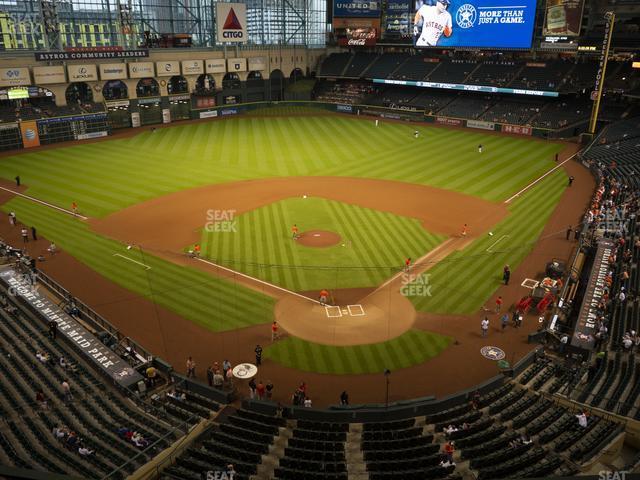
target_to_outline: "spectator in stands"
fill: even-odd
[[[220,370],[216,370],[213,376],[213,385],[215,388],[222,389],[223,387],[224,382],[224,378],[222,374],[221,375]]]
[[[206,372],[207,380],[209,387],[213,387],[214,373],[213,366],[208,366]]]
[[[36,402],[38,403],[39,407],[45,410],[46,410],[48,406],[47,403],[45,396],[42,390],[38,390],[37,394],[36,395]]]
[[[250,398],[253,399],[255,398],[256,392],[256,388],[257,386],[254,378],[251,378],[248,385],[249,386],[249,390]]]
[[[273,399],[272,398],[274,385],[273,384],[270,380],[268,380],[265,386],[266,395],[266,399],[269,400]]]
[[[88,456],[94,453],[94,451],[90,450],[90,449],[83,445],[81,445],[78,449],[78,453],[82,456]]]
[[[452,465],[454,464],[453,455],[455,451],[454,441],[449,441],[445,444],[444,449],[444,453],[449,464]]]
[[[65,402],[69,402],[73,400],[73,396],[71,392],[71,388],[69,383],[67,379],[64,379],[61,384],[62,392],[63,390],[64,400]]]
[[[157,371],[155,367],[151,365],[146,370],[146,375],[148,383],[149,386],[153,388],[155,386],[158,379]]]
[[[256,386],[256,391],[257,395],[260,400],[264,400],[265,394],[265,386],[260,379],[258,383]]]
[[[583,411],[581,414],[575,415],[578,420],[578,425],[583,428],[586,428],[588,425],[588,417],[587,413]]]
[[[190,355],[186,363],[187,375],[188,378],[195,378],[196,376],[195,370],[196,366],[196,363]]]
[[[347,392],[345,391],[343,391],[340,396],[340,404],[343,405],[349,405],[349,397]]]

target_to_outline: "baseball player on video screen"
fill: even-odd
[[[416,42],[416,46],[436,46],[443,33],[448,38],[452,33],[452,20],[451,15],[447,10],[451,0],[437,0],[435,5],[429,5],[426,1],[417,11],[414,20],[414,35],[418,36]],[[422,23],[422,30],[420,31],[419,23]]]

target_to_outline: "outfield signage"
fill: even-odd
[[[127,79],[127,65],[124,63],[107,63],[105,64],[100,64],[98,65],[101,80],[110,80]]]
[[[183,75],[200,75],[205,73],[204,67],[203,60],[187,60],[181,62],[182,66],[182,71]]]
[[[137,62],[128,64],[129,74],[129,78],[141,78],[154,77],[155,74],[153,62]]]
[[[206,59],[205,62],[206,73],[226,73],[226,59]]]
[[[136,49],[134,50],[100,51],[83,51],[77,52],[65,51],[39,52],[34,53],[36,61],[58,61],[81,60],[112,59],[137,58],[149,57],[149,51],[145,49]]]
[[[224,42],[243,43],[247,43],[247,25],[246,4],[242,3],[226,3],[216,2],[216,25],[217,29],[216,36],[217,42],[224,43]]]
[[[609,258],[615,251],[614,243],[608,239],[602,239],[598,244],[589,280],[587,285],[571,342],[571,345],[582,349],[593,350],[595,343],[596,325],[598,317],[598,307],[607,289],[606,277],[609,270]]]
[[[263,71],[267,70],[267,65],[266,58],[264,57],[251,57],[247,59],[248,63],[248,70],[251,71]]]
[[[380,79],[373,79],[374,84],[375,83],[421,87],[424,88],[432,88],[453,90],[472,91],[486,93],[503,93],[521,95],[526,95],[552,97],[559,97],[559,92],[507,88],[490,86],[476,85],[454,84],[438,82],[414,81]]]
[[[25,67],[19,67],[17,68],[6,68],[0,69],[0,87],[8,86],[12,86],[31,85],[31,79],[29,69]]]
[[[34,67],[33,72],[34,84],[38,85],[55,84],[61,84],[66,83],[66,79],[65,70],[64,66],[60,65],[61,66],[48,66]]]
[[[25,279],[23,274],[6,267],[0,273],[0,277],[16,296],[23,300],[47,322],[54,321],[58,327],[58,332],[83,353],[84,358],[100,369],[121,386],[128,388],[144,378],[127,363],[86,329],[74,318],[65,312],[45,294]]]
[[[454,118],[444,117],[436,117],[435,120],[436,123],[443,125],[458,126],[462,126],[462,120]]]
[[[96,65],[92,64],[87,64],[85,65],[70,65],[67,67],[69,82],[74,82],[97,81],[98,77],[97,69]]]
[[[232,58],[227,60],[227,67],[229,72],[243,72],[247,71],[247,58]]]
[[[494,130],[495,128],[495,124],[491,122],[488,122],[476,120],[466,120],[466,126],[470,128],[489,130]]]
[[[381,14],[381,2],[377,0],[334,0],[333,5],[333,17],[345,17],[356,18],[360,17],[373,18],[379,18]]]
[[[501,131],[505,133],[509,133],[521,135],[528,135],[528,136],[532,135],[533,131],[532,127],[516,125],[502,125]]]
[[[156,71],[158,77],[167,76],[173,76],[180,75],[180,61],[164,61],[162,62],[156,62]]]

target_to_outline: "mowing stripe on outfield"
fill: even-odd
[[[525,187],[518,192],[507,199],[504,203],[506,204],[510,203],[513,199],[517,197],[522,193],[526,191],[537,183],[556,170],[561,167],[570,160],[576,156],[580,152],[576,152],[564,161],[548,171]]]
[[[48,207],[62,212],[84,220],[88,220],[88,217],[75,213],[74,212],[52,204],[38,199],[34,197],[0,186],[0,189],[11,193],[15,195],[26,199],[30,201],[38,203]]]

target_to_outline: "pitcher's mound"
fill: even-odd
[[[304,246],[320,248],[333,246],[339,243],[341,239],[339,235],[333,232],[320,230],[314,230],[310,231],[307,231],[300,234],[297,241]]]

